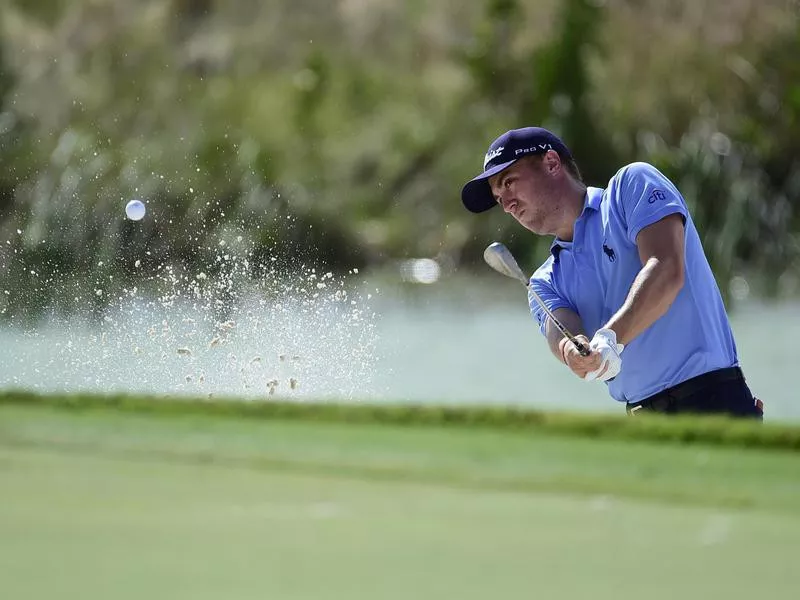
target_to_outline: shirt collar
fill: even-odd
[[[585,195],[584,208],[578,219],[582,219],[588,210],[599,211],[603,196],[603,188],[587,187]],[[556,261],[559,253],[563,248],[572,246],[572,242],[568,242],[555,238],[551,244],[550,251]]]

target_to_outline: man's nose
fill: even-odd
[[[516,203],[511,194],[507,190],[503,190],[500,195],[500,203],[505,212],[511,212],[511,207]]]

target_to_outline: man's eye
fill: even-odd
[[[508,178],[504,181],[503,186],[504,188],[509,189],[513,180],[510,178]]]

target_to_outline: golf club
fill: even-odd
[[[529,292],[561,333],[570,340],[582,356],[588,356],[590,352],[589,348],[575,338],[553,314],[534,290],[529,285],[529,280],[522,271],[514,257],[504,244],[495,241],[484,250],[484,261],[492,268],[502,274],[520,281],[527,287]]]

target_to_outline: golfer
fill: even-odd
[[[485,156],[483,172],[463,186],[462,203],[475,214],[499,205],[527,229],[538,235],[555,236],[548,258],[531,277],[530,285],[554,314],[592,352],[584,357],[553,325],[532,297],[529,306],[554,355],[581,379],[606,381],[611,397],[625,404],[629,414],[650,411],[662,413],[717,413],[762,419],[764,405],[752,395],[739,366],[736,346],[724,304],[683,197],[673,184],[653,166],[639,161],[623,167],[608,181],[606,188],[587,187],[567,146],[552,132],[535,126],[508,131],[493,142]]]

